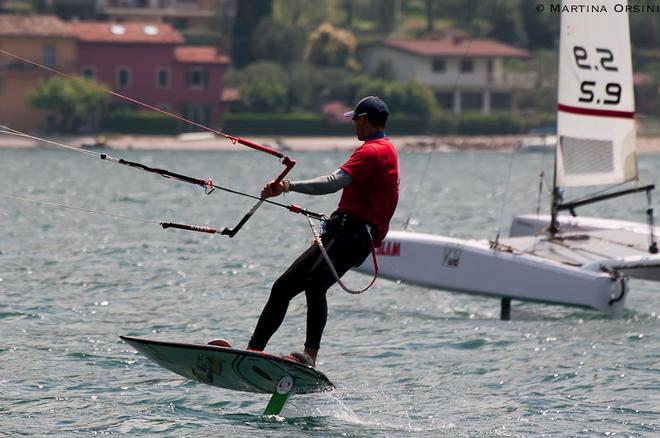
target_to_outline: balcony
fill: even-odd
[[[201,10],[197,0],[97,0],[96,7],[97,13],[105,14],[111,16],[120,16],[151,17],[155,15],[165,17],[186,17],[209,18],[215,16],[215,11],[210,8]]]
[[[490,74],[485,70],[481,70],[468,73],[458,73],[454,71],[442,74],[428,74],[425,69],[421,73],[415,74],[414,78],[436,89],[486,89],[497,90],[526,89],[534,87],[536,80],[536,74],[533,72],[499,72],[495,74]]]
[[[530,89],[535,87],[537,79],[537,74],[531,71],[529,72],[505,72],[495,81],[492,84],[496,86],[500,86],[521,89]]]

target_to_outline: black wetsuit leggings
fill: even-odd
[[[307,326],[305,347],[318,349],[327,318],[327,307],[326,292],[336,281],[318,247],[315,243],[298,257],[285,272],[273,285],[269,299],[263,310],[249,344],[248,348],[263,350],[271,337],[277,330],[284,319],[291,299],[305,290],[307,305]],[[359,266],[371,252],[371,237],[365,223],[347,214],[335,212],[327,222],[325,231],[321,239],[337,272],[340,277],[353,267]]]

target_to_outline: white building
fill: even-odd
[[[137,21],[142,22],[149,21],[169,23],[176,29],[203,28],[210,28],[216,16],[216,9],[217,5],[215,0],[95,0],[96,13],[116,22],[124,22]]]
[[[365,70],[373,74],[387,67],[392,69],[395,79],[403,82],[414,79],[433,88],[439,103],[445,109],[458,113],[465,111],[479,111],[485,113],[493,111],[509,111],[515,106],[512,97],[512,92],[516,89],[530,88],[534,82],[533,74],[506,72],[503,65],[505,58],[530,58],[529,52],[497,41],[485,39],[465,39],[457,34],[447,37],[432,39],[406,40],[387,40],[366,50],[362,60]]]

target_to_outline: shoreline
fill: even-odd
[[[534,137],[529,135],[432,136],[420,135],[422,136],[392,136],[391,139],[399,151],[451,151],[472,150],[506,152],[517,150],[522,140]],[[158,136],[124,135],[108,137],[105,141],[105,147],[118,150],[136,150],[229,151],[250,150],[246,146],[235,144],[225,138],[206,133],[195,133],[176,136]],[[360,142],[352,136],[334,137],[258,136],[248,140],[282,151],[337,151],[353,150]],[[0,135],[0,148],[25,148],[56,147],[38,140],[8,135]],[[96,137],[89,135],[75,135],[77,136],[44,137],[45,139],[76,147],[95,147]],[[648,137],[638,136],[637,141],[637,152],[641,154],[660,154],[660,137]]]

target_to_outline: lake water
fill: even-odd
[[[596,311],[513,301],[512,322],[499,322],[499,301],[410,286],[380,279],[365,295],[350,296],[334,286],[329,293],[329,318],[317,367],[338,386],[335,392],[292,397],[279,419],[260,416],[269,396],[227,391],[188,381],[152,363],[117,338],[123,334],[186,342],[201,342],[223,336],[245,346],[275,279],[310,242],[311,234],[304,218],[265,204],[235,238],[163,229],[156,225],[0,198],[0,435],[65,436],[117,435],[154,436],[346,436],[350,437],[407,436],[658,436],[660,429],[660,285],[633,280],[624,319],[613,321]],[[535,212],[538,199],[538,174],[543,168],[551,180],[552,155],[475,152],[401,153],[401,200],[391,228],[400,229],[410,214],[415,230],[475,238],[494,238],[499,228],[505,236],[513,214]],[[235,225],[254,201],[219,192],[206,196],[202,189],[64,150],[36,149],[0,150],[0,192],[149,219],[222,227]],[[274,158],[255,152],[197,152],[111,151],[113,155],[201,178],[212,177],[217,184],[254,193],[281,168]],[[284,353],[302,349],[306,309],[303,295],[293,301],[284,324],[268,345],[271,352]],[[295,153],[294,179],[312,177],[334,170],[347,156],[346,152]],[[582,213],[644,221],[645,199],[641,194],[583,209]],[[339,196],[311,197],[290,193],[283,202],[300,204],[310,209],[331,213]],[[642,156],[639,169],[644,182],[660,184],[660,156]],[[345,282],[356,287],[368,283],[368,277],[349,272]],[[547,193],[541,204],[547,211]]]

